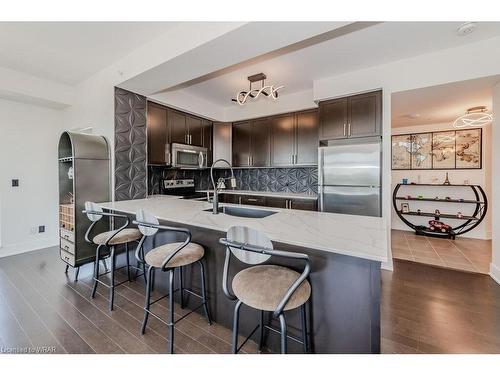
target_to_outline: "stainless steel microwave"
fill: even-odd
[[[171,147],[172,161],[172,167],[182,168],[189,169],[199,169],[207,167],[207,148],[196,146],[176,143],[172,143]]]

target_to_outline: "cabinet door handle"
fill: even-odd
[[[291,154],[291,164],[294,164],[294,156],[295,155]]]
[[[291,209],[292,209],[292,200],[287,201],[289,202],[288,208]]]
[[[241,206],[241,196],[239,196],[238,198],[238,202]]]
[[[344,123],[343,126],[343,136],[346,137],[346,123]]]
[[[348,137],[352,136],[351,135],[351,123],[348,123]]]
[[[247,165],[250,166],[250,156],[248,156],[247,159]]]

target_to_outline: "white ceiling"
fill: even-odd
[[[455,31],[462,22],[387,22],[382,23],[279,56],[252,64],[241,64],[241,68],[234,67],[227,73],[176,90],[198,96],[215,104],[226,107],[237,105],[230,101],[238,91],[248,88],[247,76],[264,71],[268,78],[267,84],[284,84],[285,88],[280,94],[285,95],[311,89],[314,80],[330,76],[406,58],[442,49],[450,48],[500,35],[500,22],[481,22],[473,33],[460,37]]]
[[[397,127],[412,126],[452,122],[459,116],[464,114],[467,109],[472,107],[485,105],[490,113],[492,108],[492,89],[494,85],[500,81],[500,75],[496,75],[477,79],[464,81],[419,89],[400,92],[392,94],[392,101],[391,105],[392,111],[391,118],[392,126]]]
[[[0,22],[0,66],[57,82],[71,85],[78,83],[131,52],[135,49],[157,37],[178,24],[174,22]]]

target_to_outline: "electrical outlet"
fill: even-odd
[[[45,231],[45,225],[42,225],[38,227],[38,233],[44,233]]]
[[[12,179],[12,187],[19,187],[19,179]]]

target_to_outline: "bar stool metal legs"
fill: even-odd
[[[201,296],[189,289],[185,289],[184,286],[175,289],[175,272],[177,268],[182,281],[182,276],[181,267],[170,268],[166,271],[168,274],[168,294],[153,301],[151,301],[151,295],[153,291],[154,276],[155,266],[149,266],[147,273],[146,294],[144,308],[144,316],[141,328],[141,333],[144,335],[150,314],[165,323],[168,327],[168,338],[169,342],[168,347],[168,352],[172,354],[174,351],[174,332],[176,323],[201,307],[203,307],[208,324],[211,325],[211,319],[208,307],[208,300],[206,296],[205,283],[205,275],[203,263],[204,262],[198,261],[200,267],[201,285]],[[185,314],[176,320],[174,318],[174,296],[175,292],[181,292],[181,296],[185,292],[195,296],[201,299],[201,304],[194,309]],[[169,304],[168,316],[166,321],[160,317],[151,312],[151,305],[168,296]],[[181,297],[181,303],[183,303],[183,297]]]
[[[130,271],[130,267],[135,268],[137,272],[140,267],[134,267],[130,265],[128,244],[125,244],[126,266],[116,268],[116,255],[117,257],[115,246],[109,246],[110,252],[105,258],[110,258],[110,270],[106,265],[105,261],[101,252],[101,248],[105,245],[99,245],[96,249],[96,257],[94,263],[94,281],[91,296],[91,298],[95,298],[98,285],[99,284],[106,286],[109,290],[109,309],[111,312],[114,308],[115,287],[124,283],[132,281]],[[115,281],[115,271],[122,268],[127,268],[127,279],[117,284]],[[109,273],[110,277],[110,283],[109,285],[100,280],[99,277]],[[105,273],[100,272],[99,264],[100,260],[105,266]],[[136,277],[139,276],[136,271]],[[143,264],[143,270],[145,268]]]
[[[281,347],[281,354],[286,354],[287,352],[287,332],[286,321],[283,313],[279,317],[281,333],[280,337]]]
[[[169,331],[169,353],[173,355],[174,339],[174,323],[175,325],[174,318],[174,269],[169,270],[169,319],[168,323]]]

